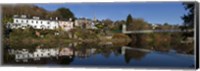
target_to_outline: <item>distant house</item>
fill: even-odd
[[[78,19],[76,20],[75,21],[75,26],[82,27],[80,28],[85,28],[92,22],[86,19]]]
[[[152,29],[156,29],[158,26],[159,25],[153,24],[152,25]]]
[[[74,28],[73,24],[75,24],[70,20],[68,21],[60,21],[58,22],[61,29],[65,31],[68,31]]]
[[[90,19],[81,18],[76,20],[75,20],[74,24],[75,22],[75,26],[76,26],[87,29],[98,29],[94,26],[96,25],[95,21]]]

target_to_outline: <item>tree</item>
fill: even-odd
[[[127,22],[123,20],[117,20],[119,21],[115,21],[114,25],[114,29],[117,30],[121,31],[122,29],[122,25]]]
[[[183,3],[183,4],[185,8],[185,9],[189,11],[189,12],[181,18],[184,20],[184,24],[185,28],[193,28],[194,26],[194,7],[195,9],[194,5],[196,4],[188,2],[187,3]]]
[[[166,22],[165,21],[164,26],[168,26],[170,25]]]
[[[133,22],[133,19],[130,13],[127,17],[126,21],[126,25],[129,26],[131,25],[129,24]]]
[[[184,29],[193,29],[194,27],[194,10],[195,6],[194,8],[195,3],[187,2],[183,3],[183,4],[186,10],[190,11],[181,18],[184,20],[184,23],[182,27],[179,28]],[[181,34],[184,36],[184,40],[185,39],[190,36],[193,36],[193,32],[188,32]]]
[[[74,19],[75,18],[73,13],[67,8],[62,7],[62,8],[57,9],[55,13],[57,13],[61,20],[62,19],[68,19],[69,21],[70,18]]]
[[[109,19],[104,19],[106,20],[102,20],[102,24],[103,22],[105,26],[109,26],[113,24],[113,21]]]
[[[127,30],[132,30],[130,31],[135,30],[145,30],[150,29],[149,23],[145,21],[142,19],[132,19],[132,22],[129,23],[129,26],[127,26]]]

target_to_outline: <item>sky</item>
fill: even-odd
[[[48,4],[36,4],[36,5],[45,9],[48,11],[54,11],[62,7],[68,8],[74,13],[75,17],[80,18],[84,17],[92,19],[94,18],[94,16],[99,20],[106,19],[110,19],[114,21],[119,20],[126,20],[128,14],[131,14],[133,18],[141,18],[145,20],[147,22],[154,24],[161,24],[165,23],[174,24],[182,24],[183,22],[182,18],[181,20],[181,16],[182,16],[187,13],[187,12],[181,2],[139,2],[137,3],[131,2],[127,3],[70,3]]]

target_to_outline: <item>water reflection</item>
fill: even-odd
[[[146,35],[137,35],[131,38],[134,39],[136,36],[137,38],[127,45],[123,45],[123,43],[111,42],[101,42],[87,43],[79,42],[64,44],[47,44],[49,45],[43,44],[26,44],[28,45],[22,44],[17,44],[20,46],[17,46],[13,47],[13,45],[5,46],[4,51],[4,64],[18,64],[24,65],[22,64],[33,65],[39,64],[42,65],[91,65],[95,65],[122,66],[153,66],[157,67],[161,66],[168,67],[194,67],[194,57],[192,53],[189,52],[193,51],[189,43],[187,44],[177,43],[176,46],[174,41],[169,43],[168,39],[162,39],[163,41],[160,40],[152,42],[148,41]],[[28,47],[22,47],[19,45],[30,46]],[[170,44],[167,46],[163,46],[167,44]],[[160,45],[158,42],[159,41]]]
[[[16,62],[28,62],[37,61],[41,61],[43,65],[43,59],[45,63],[45,59],[55,59],[62,62],[59,63],[63,63],[70,64],[68,63],[72,61],[74,56],[74,52],[72,48],[66,47],[62,47],[64,48],[37,48],[33,51],[32,52],[28,49],[10,49],[9,48],[8,53],[10,56],[14,56]]]

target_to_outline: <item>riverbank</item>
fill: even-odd
[[[119,34],[115,34],[112,36],[99,36],[95,38],[83,38],[85,39],[79,38],[74,39],[76,38],[68,39],[70,38],[64,38],[60,37],[60,38],[56,36],[52,35],[47,37],[42,38],[32,37],[22,37],[15,35],[17,36],[13,36],[9,38],[4,38],[3,42],[4,42],[5,45],[9,45],[24,44],[49,44],[47,45],[52,44],[57,45],[62,44],[77,43],[81,42],[84,43],[93,43],[97,42],[95,43],[102,42],[109,42],[117,44],[115,43],[122,43],[120,44],[124,45],[128,44],[131,40],[127,35],[118,33]],[[89,34],[88,36],[90,36]]]

